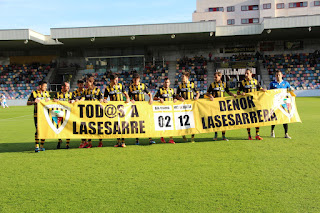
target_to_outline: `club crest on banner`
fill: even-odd
[[[55,104],[51,105],[48,105],[44,106],[44,114],[49,125],[53,131],[57,134],[59,134],[65,127],[70,117],[70,113],[71,109],[69,107],[61,105]]]
[[[274,109],[278,109],[277,108],[285,115],[290,119],[293,117],[296,109],[295,108],[294,101],[295,101],[293,96],[285,90],[284,91],[280,93],[275,95],[274,100]]]

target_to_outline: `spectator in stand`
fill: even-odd
[[[209,56],[209,61],[211,62],[212,55],[211,51],[208,56]]]

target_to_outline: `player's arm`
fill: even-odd
[[[86,89],[82,94],[80,100],[78,101],[85,101],[85,95]]]
[[[194,99],[196,102],[198,100],[200,96],[200,92],[198,88],[196,87],[194,83],[193,82],[194,88],[193,89],[196,94],[196,97]]]
[[[47,102],[51,100],[50,94],[47,90],[48,95],[46,99],[45,98],[45,102]]]
[[[153,103],[153,98],[151,93],[147,86],[145,84],[145,88],[144,91],[149,97],[149,104],[152,105]]]
[[[174,93],[173,94],[173,103],[176,103],[178,99],[176,94]],[[174,92],[174,90],[172,91]]]
[[[122,91],[121,91],[123,95],[124,95],[126,99],[125,103],[129,103],[130,102],[130,98],[127,92],[124,87],[123,85],[122,87]]]
[[[71,93],[71,98],[69,99],[69,103],[73,104],[75,102],[74,97],[74,92]]]
[[[76,101],[75,102],[79,101],[79,99],[77,99],[76,93],[76,89],[74,92],[73,90],[72,96],[72,100]]]
[[[131,91],[129,86],[129,92],[128,96],[129,94],[129,99],[132,104],[136,103],[135,102],[134,97],[134,95]]]
[[[184,100],[184,99],[181,95],[181,93],[180,84],[177,89],[177,94],[176,95],[177,99],[183,102]]]
[[[97,99],[102,103],[104,101],[103,98],[103,96],[100,90],[101,89],[98,90]]]
[[[58,93],[56,93],[53,98],[53,99],[54,102],[58,102],[59,101],[57,95],[58,97]]]
[[[228,95],[229,93],[229,95],[234,97],[235,99],[237,96],[237,94],[235,94],[230,91],[228,86],[226,84],[225,89],[225,93],[226,91]]]
[[[290,92],[292,92],[296,90],[288,83],[290,82],[286,82],[287,86],[286,84],[287,88],[287,90]]]
[[[244,87],[242,83],[243,82],[238,83],[240,84],[238,87],[237,95],[240,95],[245,96]]]
[[[35,99],[33,93],[31,93],[27,102],[27,105],[35,105],[35,104],[40,102],[40,100],[39,99]]]
[[[160,98],[160,90],[158,90],[154,97],[154,101],[155,99],[156,101],[158,100],[161,102],[159,103],[164,103],[164,99],[162,98]]]
[[[105,89],[103,102],[106,103],[108,103],[107,98],[108,100],[109,93],[110,92],[106,89]]]
[[[265,92],[268,90],[266,89],[265,89],[262,87],[261,86],[259,82],[257,82],[257,90],[259,90]]]
[[[125,90],[123,93],[126,99],[125,103],[129,103],[130,102],[130,98],[127,92]]]
[[[212,89],[212,84],[210,84],[209,88],[206,93],[206,94],[210,99],[212,102],[214,99],[214,98],[212,94],[213,88]]]

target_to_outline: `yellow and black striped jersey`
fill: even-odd
[[[240,85],[238,87],[238,93],[240,93],[242,91],[246,93],[254,92],[260,90],[261,87],[259,83],[256,79],[252,78],[251,80],[246,80],[246,79],[241,81]]]
[[[167,88],[161,87],[163,88],[159,88],[159,89],[155,95],[155,97],[164,99],[164,101],[173,101],[173,100],[176,96],[174,90],[171,88]]]
[[[102,99],[102,94],[99,88],[96,87],[92,90],[88,88],[84,91],[82,97],[85,97],[85,100],[98,100]]]
[[[50,95],[48,91],[43,92],[38,90],[34,91],[33,91],[30,95],[28,99],[28,101],[35,101],[37,99],[43,100],[47,98],[50,98]],[[37,117],[37,104],[35,104],[34,107],[34,117]]]
[[[85,89],[79,90],[79,87],[77,90],[73,91],[73,94],[72,99],[74,100],[78,99],[79,101],[83,96],[83,92],[84,94]]]
[[[61,101],[67,101],[72,100],[72,96],[73,96],[72,92],[63,93],[62,90],[61,92],[57,92],[54,97],[54,99],[57,99]]]
[[[188,82],[186,83],[182,83],[178,86],[177,91],[177,95],[178,95],[185,99],[186,100],[194,99],[194,93],[199,93],[199,92],[194,83],[192,82]]]
[[[215,82],[211,83],[207,92],[211,94],[214,97],[224,97],[224,92],[229,92],[229,88],[228,88],[226,83],[224,82]]]
[[[145,101],[145,93],[148,94],[150,94],[150,92],[147,86],[143,83],[139,83],[138,85],[131,84],[129,87],[129,97],[132,99],[136,101]]]
[[[110,84],[106,87],[104,95],[104,99],[107,99],[109,95],[110,98],[110,101],[123,101],[123,95],[125,92],[125,91],[122,84],[120,83],[119,83],[116,85],[111,86]]]

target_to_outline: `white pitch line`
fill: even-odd
[[[0,121],[11,120],[12,119],[24,117],[30,116],[32,115],[26,115],[22,116],[15,117],[4,119],[0,119]]]

